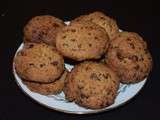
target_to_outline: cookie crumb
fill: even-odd
[[[58,61],[55,61],[51,62],[51,64],[55,66],[58,65]]]

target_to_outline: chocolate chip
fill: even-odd
[[[77,41],[74,39],[73,39],[69,39],[73,42]]]
[[[58,65],[58,61],[55,61],[51,62],[51,64],[55,66]]]
[[[113,80],[114,81],[112,81],[115,85],[117,82]]]
[[[117,57],[120,61],[121,59],[122,61],[123,57],[120,52],[117,52]]]
[[[78,46],[79,50],[82,46],[80,43]]]
[[[93,21],[93,18],[90,18],[90,21]]]
[[[135,47],[133,43],[129,43],[129,46],[133,49],[135,49]]]
[[[134,61],[138,61],[138,57],[135,55],[131,56],[128,58]]]
[[[78,89],[83,89],[85,87],[83,86],[78,85]]]
[[[45,64],[40,64],[40,68],[41,67],[45,66]]]
[[[152,57],[150,56],[147,58],[150,60],[152,60]]]
[[[85,69],[87,71],[91,68],[87,66]]]
[[[138,65],[137,65],[133,68],[136,70],[137,70],[141,67]]]
[[[93,37],[96,39],[98,39],[98,37]]]
[[[76,30],[75,29],[71,29],[71,32],[76,32]]]
[[[96,73],[92,73],[90,76],[91,79],[94,80],[100,80],[97,75]]]
[[[116,49],[120,47],[117,46],[113,46],[110,48],[115,48]]]
[[[93,29],[93,27],[91,26],[88,28]]]
[[[129,38],[126,39],[129,41],[131,41],[131,39]]]
[[[97,75],[102,76],[105,74],[100,73]]]
[[[83,29],[83,27],[80,28]]]
[[[41,40],[43,36],[43,34],[44,33],[40,32],[37,37],[38,40]]]
[[[65,36],[61,37],[64,39],[67,37]]]
[[[123,60],[124,63],[126,63],[126,60]]]
[[[49,60],[51,60],[51,57],[48,57]]]
[[[54,22],[53,27],[59,27],[59,25],[55,23]]]
[[[138,58],[135,54],[133,57],[132,55],[132,60],[137,61],[138,61]]]
[[[142,55],[139,57],[139,61],[144,61],[144,59]]]
[[[105,18],[104,17],[100,17],[100,19],[105,20]]]
[[[89,35],[91,35],[90,31],[88,34]]]
[[[46,32],[42,31],[41,32],[40,31],[41,35],[46,35]]]
[[[143,73],[143,70],[141,68],[140,72]]]
[[[111,75],[107,73],[108,74],[103,74],[103,77],[106,79],[111,79]]]
[[[29,48],[33,48],[34,46],[35,45],[31,44],[30,43]]]
[[[88,47],[92,47],[92,44],[91,43],[87,44],[90,46]]]
[[[87,98],[90,97],[82,93],[80,95],[83,100],[83,98]]]
[[[34,66],[34,64],[32,63],[30,63],[29,66]]]

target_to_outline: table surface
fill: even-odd
[[[158,38],[158,26],[157,26],[160,19],[155,11],[153,14],[153,5],[151,0],[143,1],[137,0],[124,2],[120,0],[119,2],[115,0],[90,0],[72,1],[66,0],[63,1],[59,0],[55,2],[54,0],[32,1],[27,0],[25,1],[20,0],[7,2],[6,0],[2,0],[0,4],[0,24],[1,36],[0,51],[1,55],[0,70],[0,120],[41,120],[61,120],[68,119],[72,120],[77,119],[81,120],[85,119],[90,120],[104,120],[102,119],[113,120],[121,119],[126,120],[143,120],[141,119],[149,120],[153,118],[159,117],[158,114],[160,111],[158,108],[160,107],[160,99],[159,86],[160,82],[159,71],[159,66],[158,61],[160,61],[160,43],[157,38]],[[154,63],[153,69],[148,79],[147,83],[139,94],[133,99],[128,103],[116,109],[106,112],[96,114],[88,115],[71,115],[54,111],[46,108],[38,104],[25,95],[23,93],[17,86],[12,73],[12,62],[14,54],[19,45],[21,44],[23,32],[22,31],[24,26],[31,17],[38,15],[50,14],[60,18],[66,21],[70,20],[82,14],[86,14],[97,10],[101,11],[110,16],[116,19],[120,28],[126,31],[133,31],[139,33],[144,39],[148,44],[149,49],[152,55]],[[154,30],[157,35],[153,35]]]

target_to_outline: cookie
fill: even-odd
[[[61,28],[65,26],[64,22],[61,20],[53,16],[47,15],[43,15],[41,16],[37,16],[32,18],[27,24],[24,28],[24,41],[27,42],[34,42],[38,43],[40,42],[44,42],[51,45],[55,46],[55,38],[57,33]]]
[[[56,42],[56,48],[60,51],[63,56],[73,59],[77,61],[80,61],[88,59],[97,59],[101,57],[107,49],[108,47],[108,43],[109,39],[104,29],[97,25],[91,22],[85,21],[81,21],[83,22],[74,22],[69,25],[70,26],[63,27],[61,31],[57,33]]]
[[[85,21],[89,21],[93,22],[98,25],[105,29],[106,32],[108,33],[110,40],[114,39],[114,38],[119,31],[118,25],[117,25],[116,21],[108,16],[107,16],[101,12],[97,11],[98,12],[94,12],[92,13],[87,15],[83,15],[75,19],[75,21],[83,21],[81,20]]]
[[[120,78],[122,83],[126,83],[127,84],[132,83],[136,83],[141,81],[145,79],[149,74],[151,70],[152,66],[152,59],[151,55],[148,50],[146,42],[136,33],[130,32],[122,32],[117,35],[117,36],[112,42],[111,40],[110,46],[107,53],[106,54],[106,59],[105,57],[106,62],[108,65],[110,67],[116,72]]]
[[[18,52],[14,60],[15,67],[17,72],[21,78],[30,81],[32,81],[46,83],[55,81],[58,77],[59,78],[62,73],[64,69],[64,62],[63,58],[55,48],[56,47],[53,47],[44,43],[28,43],[24,45],[23,49]]]
[[[61,92],[63,90],[64,84],[65,79],[67,75],[67,71],[64,71],[64,72],[61,77],[56,80],[56,81],[49,83],[44,83],[30,82],[25,80],[25,81],[22,82],[31,90],[31,91],[42,94],[42,95],[46,95],[57,94]]]
[[[110,105],[114,103],[115,98],[117,94],[117,92],[119,85],[119,80],[116,74],[109,68],[105,65],[100,63],[86,61],[75,66],[72,70],[68,75],[65,82],[64,92],[65,94],[65,98],[70,101],[74,101],[79,105],[87,108],[96,109],[103,108]]]

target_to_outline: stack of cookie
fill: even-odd
[[[55,17],[47,15],[33,17],[24,28],[24,48],[18,52],[14,60],[16,71],[30,90],[44,95],[55,94],[59,93],[63,91],[67,100],[69,101],[73,101],[81,106],[92,109],[97,109],[106,107],[114,103],[120,83],[127,84],[131,84],[139,82],[148,76],[152,66],[152,58],[147,48],[147,44],[138,34],[131,32],[120,32],[116,21],[100,12],[95,12],[88,15],[83,15],[71,21],[69,25],[65,25],[63,21]],[[69,73],[64,66],[65,58],[70,59],[73,61],[79,61]]]
[[[17,73],[19,74],[24,81],[25,84],[33,91],[38,92],[42,94],[55,94],[61,92],[61,91],[63,88],[64,84],[63,84],[65,79],[66,73],[64,70],[64,62],[63,58],[55,48],[46,44],[42,43],[41,44],[31,43],[25,43],[25,44],[22,50],[18,52],[15,58],[15,65]]]

